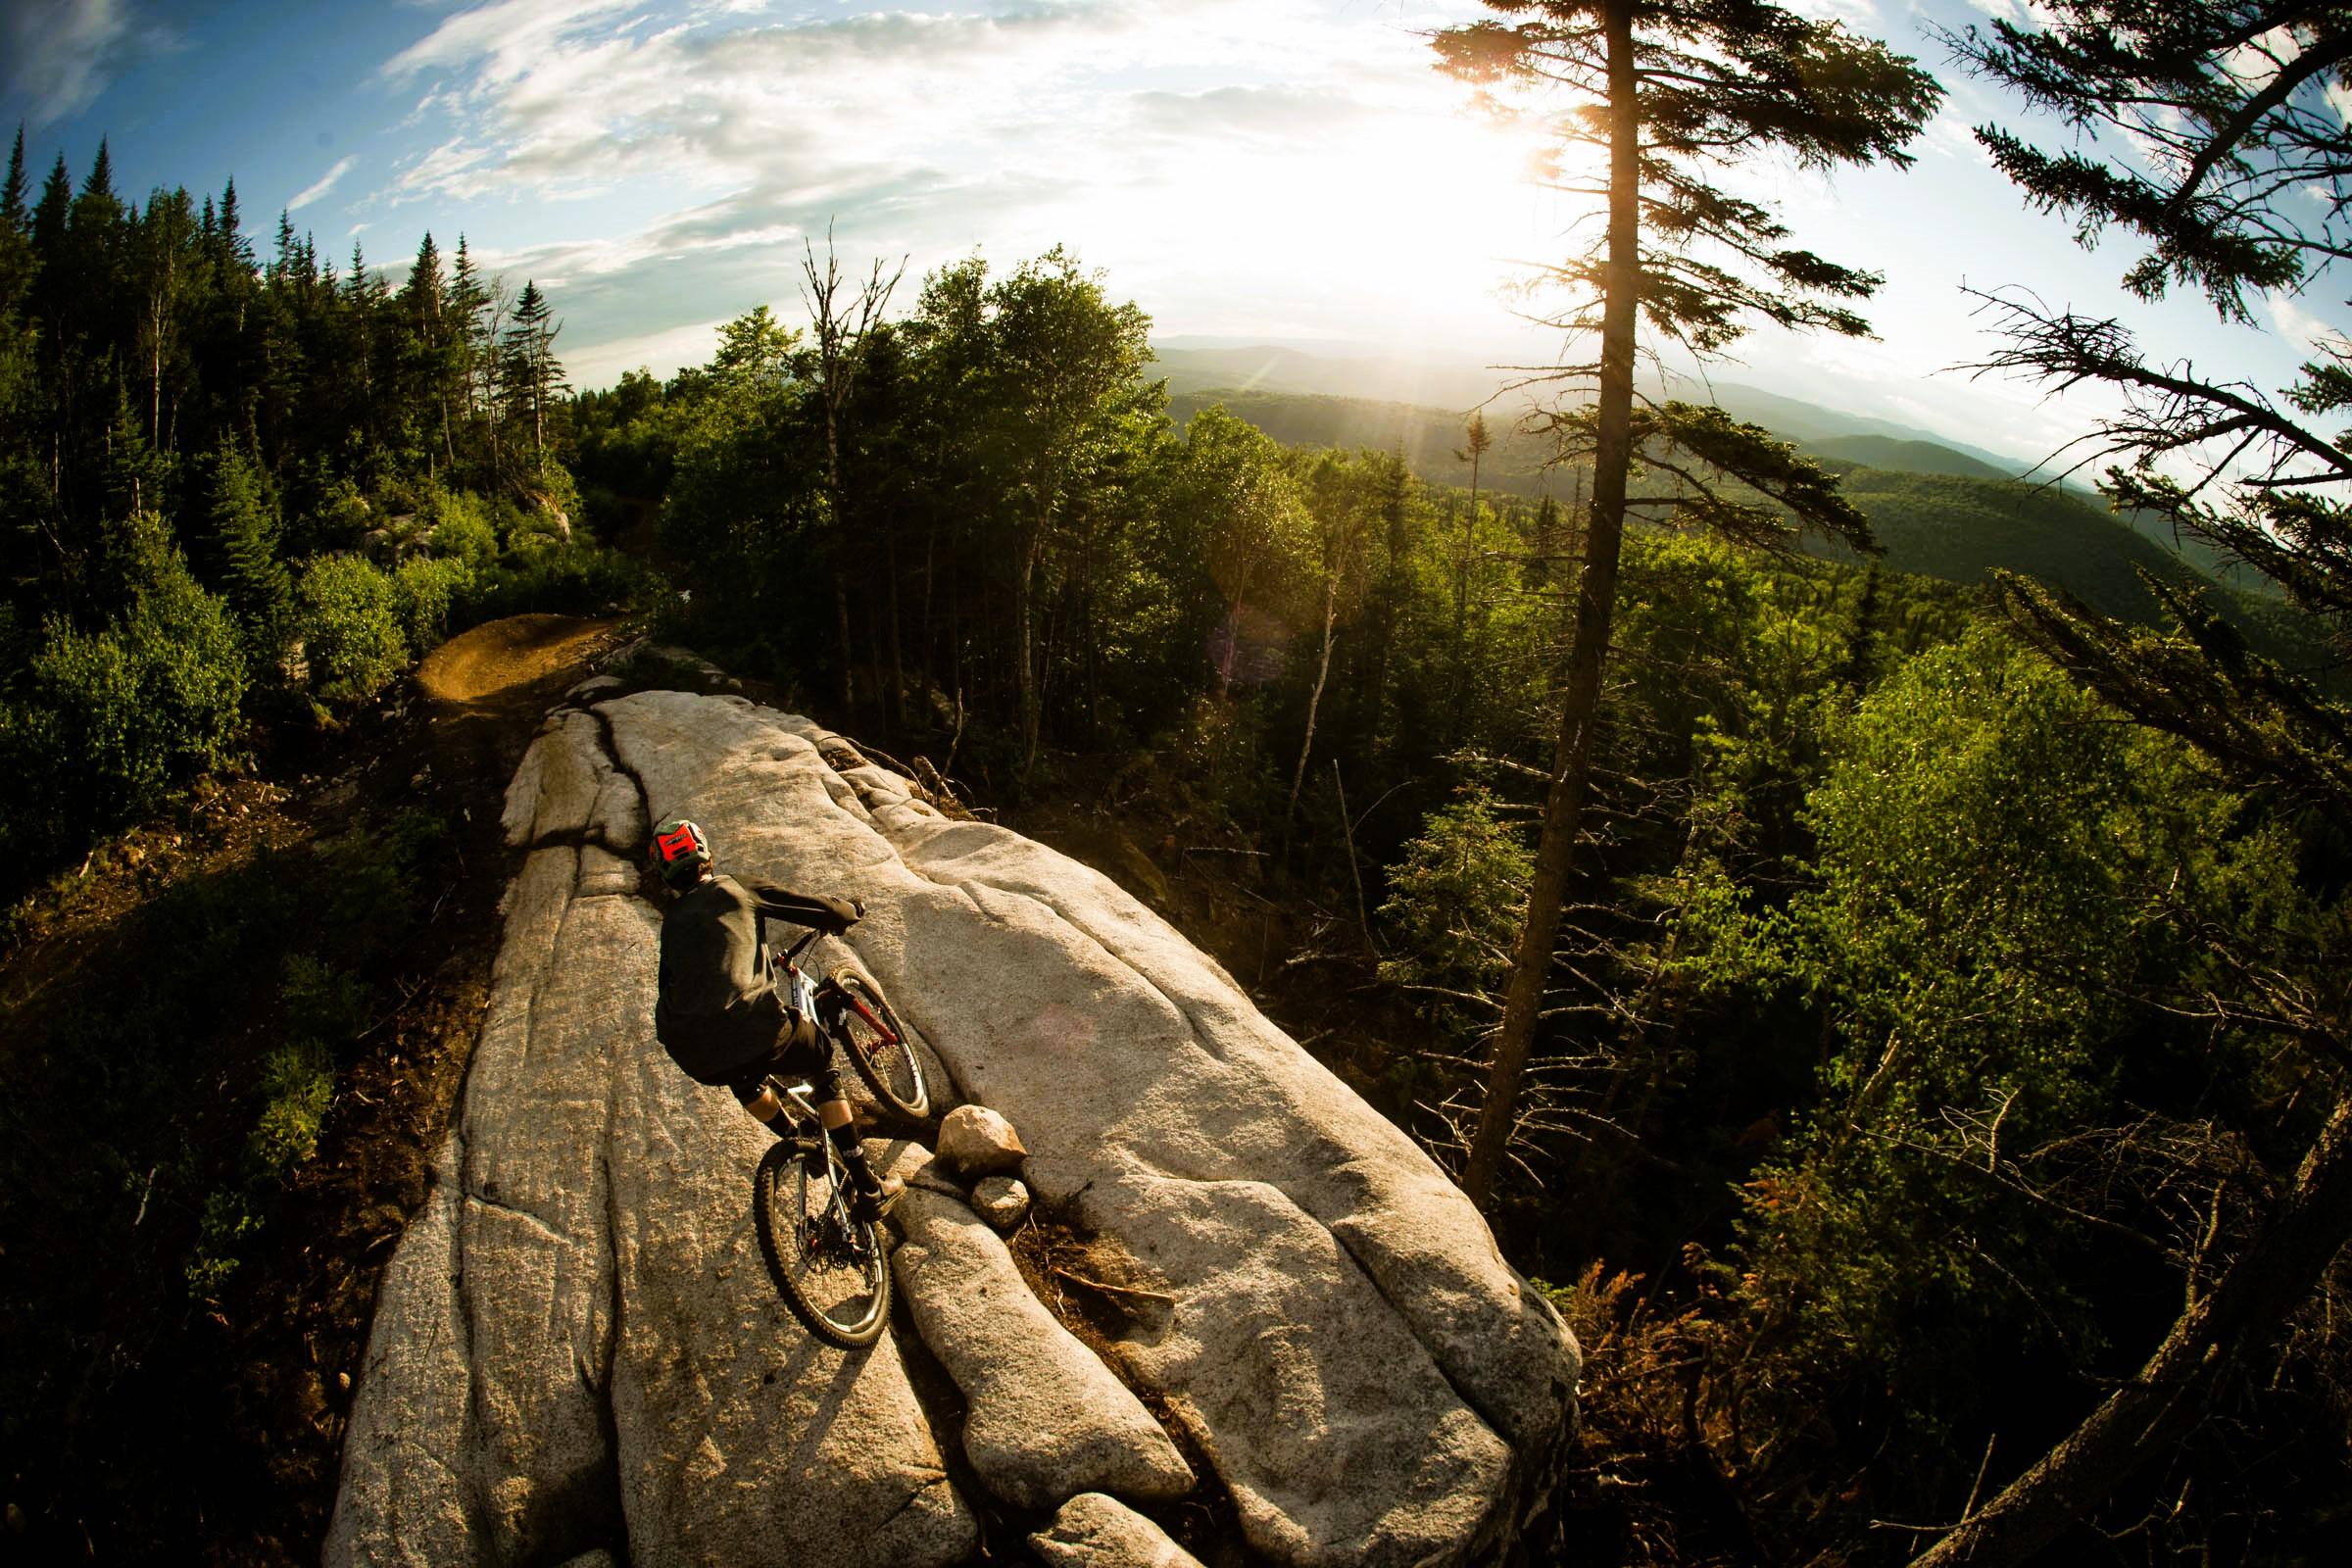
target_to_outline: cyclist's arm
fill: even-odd
[[[797,893],[768,882],[739,877],[738,881],[753,898],[760,914],[837,935],[846,930],[861,916],[862,911],[854,902],[825,896]]]

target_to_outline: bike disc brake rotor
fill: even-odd
[[[811,1179],[806,1169],[798,1169],[789,1181],[777,1183],[776,1200],[799,1208],[786,1230],[797,1242],[793,1256],[784,1261],[792,1276],[791,1285],[811,1309],[847,1330],[869,1319],[879,1298],[881,1262],[877,1250],[858,1245],[839,1211],[834,1188],[829,1178]]]

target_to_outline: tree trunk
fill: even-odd
[[[1467,514],[1457,541],[1455,571],[1454,677],[1449,724],[1452,741],[1458,745],[1463,737],[1469,686],[1469,654],[1467,628],[1468,566],[1475,534],[1478,508],[1480,453],[1474,449],[1472,457],[1473,477]]]
[[[151,402],[150,442],[162,451],[161,391],[161,353],[164,328],[162,297],[160,293],[151,296]]]
[[[844,529],[844,493],[839,466],[836,408],[829,374],[825,394],[825,424],[827,499],[837,557],[832,575],[840,663],[840,695],[845,723],[855,711],[854,648],[851,630],[845,570],[838,560]]]
[[[1594,492],[1588,563],[1581,579],[1554,761],[1523,928],[1511,968],[1494,1056],[1462,1180],[1463,1190],[1482,1208],[1489,1202],[1512,1130],[1564,898],[1572,874],[1600,701],[1602,668],[1611,632],[1629,466],[1639,265],[1639,128],[1630,0],[1609,0],[1604,19],[1609,73],[1610,208],[1597,408]]]
[[[919,638],[917,678],[920,684],[927,721],[930,715],[931,699],[937,689],[935,649],[936,637],[933,597],[937,529],[935,524],[925,529],[922,607],[918,621]]]
[[[899,592],[900,577],[897,530],[893,527],[886,535],[887,596],[888,624],[887,633],[891,678],[889,715],[893,723],[903,730],[906,724],[905,700],[906,685],[901,634]]]
[[[1016,634],[1016,696],[1023,747],[1021,784],[1026,787],[1038,754],[1041,723],[1034,659],[1034,636],[1032,623],[1034,572],[1045,535],[1045,518],[1041,516],[1032,537],[1023,544],[1017,580],[1015,609]]]
[[[1301,749],[1286,808],[1283,841],[1283,858],[1287,862],[1292,824],[1314,736],[1319,706],[1330,668],[1336,624],[1338,577],[1336,571],[1326,581],[1326,600],[1321,650],[1316,678],[1311,689]]]
[[[854,655],[845,573],[837,563],[832,572],[832,587],[836,612],[836,625],[840,663],[840,697],[845,723],[855,711]]]
[[[2299,1167],[2290,1191],[2214,1291],[2189,1304],[2137,1375],[2107,1397],[2085,1421],[1985,1505],[1916,1559],[1917,1568],[2018,1564],[2034,1557],[2144,1464],[2170,1450],[2202,1416],[2213,1393],[2234,1361],[2306,1298],[2352,1237],[2352,1100],[2340,1102]]]
[[[882,676],[885,665],[882,645],[882,617],[869,601],[866,618],[869,665],[874,672],[874,683],[878,688],[882,683]],[[881,710],[885,717],[895,720],[897,704],[884,692]]]

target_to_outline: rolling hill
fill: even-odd
[[[2094,492],[2015,478],[1995,456],[1942,443],[1898,426],[1839,430],[1835,412],[1767,394],[1724,401],[1741,418],[1775,411],[1790,425],[1772,426],[1844,476],[1845,492],[1871,519],[1888,568],[1964,584],[1984,583],[1996,566],[2016,570],[2121,619],[2151,622],[2158,607],[2138,574],[2211,584],[2227,617],[2263,650],[2300,667],[2319,667],[2328,656],[2302,616],[2192,540],[2177,547],[2161,520],[2113,514]],[[1446,408],[1368,398],[1272,390],[1197,387],[1171,393],[1170,412],[1182,423],[1202,408],[1217,404],[1286,444],[1398,450],[1427,484],[1467,486],[1471,470],[1454,456],[1462,441],[1463,416]],[[1570,497],[1584,490],[1584,477],[1574,469],[1545,468],[1549,438],[1519,431],[1505,416],[1489,412],[1497,442],[1480,470],[1481,487],[1492,494]],[[1264,368],[1266,384],[1286,376],[1329,373],[1333,363],[1284,351],[1221,351]],[[1840,548],[1809,542],[1805,548],[1833,559],[1856,559]],[[1227,361],[1200,359],[1189,363],[1200,374]],[[1717,386],[1719,394],[1751,390]]]

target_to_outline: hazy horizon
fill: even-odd
[[[709,359],[718,324],[761,303],[794,320],[802,247],[832,228],[845,268],[908,258],[902,309],[926,270],[977,250],[1003,268],[1063,243],[1152,316],[1158,335],[1271,344],[1329,342],[1442,366],[1552,363],[1562,345],[1519,318],[1504,291],[1585,216],[1522,178],[1539,139],[1473,115],[1467,88],[1435,73],[1426,32],[1484,14],[1465,0],[986,0],[922,11],[859,5],[519,0],[328,10],[248,2],[200,13],[145,0],[29,0],[0,22],[12,61],[0,113],[24,122],[32,180],[61,153],[77,183],[107,136],[119,193],[135,200],[157,186],[216,191],[232,175],[258,243],[282,210],[341,266],[359,241],[371,267],[402,274],[429,229],[447,256],[462,232],[481,266],[549,294],[565,325],[558,350],[578,388],[605,386],[639,366],[662,375]],[[1989,350],[1961,287],[2030,286],[2044,299],[2140,326],[2152,353],[2276,387],[2290,378],[2323,321],[2311,298],[2262,301],[2263,331],[2225,328],[2196,298],[2146,305],[2116,288],[2132,248],[2082,253],[2064,221],[2028,213],[1968,133],[1987,120],[2053,136],[2000,96],[1952,73],[1926,28],[2015,10],[2015,0],[1803,0],[1922,59],[1952,94],[1915,147],[1917,168],[1822,178],[1761,164],[1732,171],[1728,182],[1782,209],[1800,243],[1886,275],[1867,341],[1757,333],[1710,373],[2008,452],[2044,456],[2106,407],[1953,369]]]

